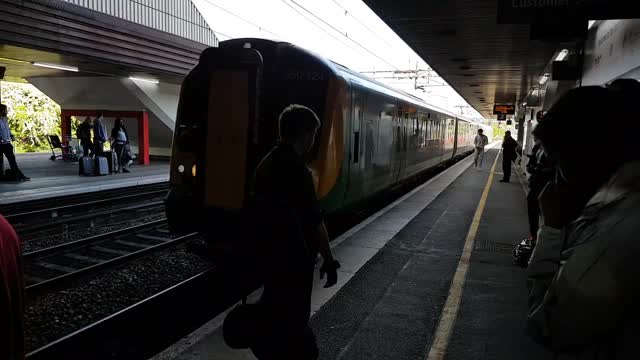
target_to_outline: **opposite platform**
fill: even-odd
[[[18,182],[0,182],[0,204],[5,204],[74,194],[97,191],[140,185],[164,182],[168,181],[169,161],[152,162],[149,166],[132,165],[130,174],[121,173],[103,176],[78,176],[78,162],[64,162],[60,160],[53,161],[49,160],[50,153],[30,153],[28,154],[17,154],[18,165],[25,175],[30,177],[32,181]],[[5,159],[3,167],[8,168],[8,164]]]

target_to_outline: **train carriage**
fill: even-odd
[[[277,121],[279,113],[289,104],[302,104],[315,111],[322,123],[310,164],[322,208],[328,213],[350,208],[464,151],[472,149],[476,130],[480,125],[428,104],[406,93],[398,91],[288,43],[257,39],[234,39],[220,43],[219,48],[210,48],[204,51],[197,66],[189,73],[183,84],[174,136],[170,175],[171,190],[167,202],[167,214],[174,230],[198,230],[216,218],[227,219],[246,208],[250,202],[252,174],[260,160],[277,142]]]

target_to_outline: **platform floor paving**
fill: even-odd
[[[5,204],[23,201],[95,191],[162,182],[168,181],[169,161],[155,161],[147,166],[132,164],[130,173],[121,173],[103,176],[78,176],[78,162],[65,162],[59,159],[55,161],[50,160],[51,153],[27,153],[25,154],[16,154],[18,165],[25,175],[31,178],[31,181],[15,182],[0,182],[0,204]],[[4,158],[4,167],[9,168],[8,162]]]
[[[499,152],[494,148],[487,153],[483,171],[473,169],[471,158],[467,158],[384,209],[332,242],[334,254],[342,262],[337,286],[325,290],[317,277],[313,296],[311,325],[317,337],[322,359],[416,359],[427,359],[452,283],[473,217],[490,174],[490,169]],[[499,158],[483,214],[480,221],[458,310],[458,316],[446,344],[445,359],[552,359],[550,355],[529,340],[524,333],[524,319],[526,312],[526,288],[524,270],[512,264],[511,249],[527,232],[525,193],[515,173],[511,183],[499,183],[501,166]],[[157,356],[153,360],[178,359],[185,360],[208,359],[255,359],[249,351],[230,350],[222,341],[221,325],[225,314],[221,314],[200,329]],[[258,291],[252,297],[257,299]]]

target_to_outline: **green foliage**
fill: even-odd
[[[495,123],[494,121],[492,125],[493,129],[493,136],[494,140],[496,139],[500,139],[504,138],[505,133],[507,129],[504,121],[501,125],[501,123],[496,121]]]
[[[19,83],[5,82],[1,82],[1,91],[2,103],[8,106],[8,119],[12,132],[16,139],[14,143],[17,152],[31,152],[48,150],[49,147],[46,136],[56,134],[60,136],[61,134],[60,106],[32,85]]]

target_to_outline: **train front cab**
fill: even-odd
[[[210,234],[223,242],[225,237],[238,238],[236,230],[246,225],[244,216],[251,200],[251,185],[254,171],[259,162],[277,142],[277,117],[288,104],[300,104],[308,106],[318,114],[322,123],[310,167],[317,187],[317,194],[326,209],[341,207],[345,185],[342,179],[344,150],[343,145],[344,117],[348,107],[345,80],[335,76],[332,68],[320,58],[290,44],[254,39],[237,39],[221,43],[220,47],[205,50],[198,65],[191,71],[183,83],[174,138],[170,175],[171,189],[166,201],[167,215],[172,231],[180,233],[198,231]]]
[[[209,48],[202,53],[199,63],[184,80],[181,92],[173,143],[170,173],[170,192],[166,200],[167,217],[172,231],[178,233],[200,231],[205,232],[219,228],[233,217],[228,214],[236,214],[244,208],[248,193],[250,169],[257,162],[251,140],[255,130],[252,126],[257,115],[260,84],[262,76],[263,62],[260,53],[250,48],[233,49]]]

